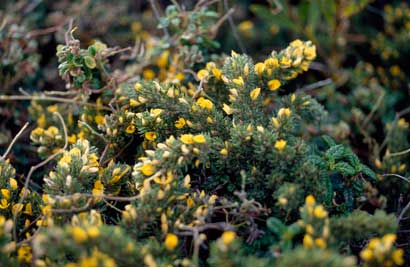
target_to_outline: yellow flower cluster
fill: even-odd
[[[35,143],[33,144],[39,145],[38,152],[39,154],[43,154],[43,155],[55,153],[62,145],[64,141],[63,136],[60,132],[58,128],[54,126],[51,126],[46,129],[40,127],[36,128],[32,131],[30,135],[30,139]]]
[[[399,266],[404,263],[404,253],[403,249],[395,249],[394,244],[397,238],[395,234],[387,234],[380,238],[372,238],[364,249],[361,251],[360,256],[364,263],[363,266],[366,267],[388,267]]]
[[[270,57],[263,62],[256,63],[254,69],[258,76],[267,80],[267,88],[272,91],[276,91],[281,87],[283,80],[289,80],[295,78],[299,74],[305,71],[307,71],[311,62],[316,56],[316,48],[310,41],[304,42],[300,40],[295,40],[284,50],[279,52],[273,51]]]
[[[317,204],[315,199],[312,195],[308,195],[305,200],[305,206],[301,208],[301,215],[302,219],[298,221],[298,224],[305,229],[305,234],[303,240],[303,246],[306,248],[315,248],[315,247],[323,249],[327,247],[327,241],[329,237],[329,224],[328,213],[321,204]]]
[[[68,263],[63,267],[81,267],[85,266],[90,267],[117,267],[116,261],[106,254],[100,251],[96,248],[95,247],[92,251],[91,255],[84,255],[80,258],[78,263]]]

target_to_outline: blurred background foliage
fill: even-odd
[[[407,1],[365,0],[247,0],[227,1],[189,1],[71,0],[30,0],[0,1],[0,77],[1,95],[25,96],[39,94],[62,96],[70,83],[76,88],[88,88],[84,98],[107,104],[113,93],[104,92],[97,98],[92,91],[137,80],[135,77],[151,80],[169,81],[188,74],[190,69],[202,68],[207,61],[218,60],[217,53],[231,54],[231,50],[247,54],[257,62],[274,50],[279,50],[295,39],[310,40],[316,46],[318,58],[310,65],[310,71],[289,82],[280,94],[305,93],[314,97],[328,110],[327,120],[314,127],[307,126],[304,134],[315,137],[326,133],[338,142],[349,145],[361,160],[377,172],[376,188],[369,188],[366,192],[374,202],[368,209],[382,208],[389,212],[398,213],[410,200],[410,182],[402,179],[410,176],[410,65],[410,6]],[[41,114],[51,117],[53,108],[20,100],[16,97],[15,101],[0,102],[0,145],[3,151],[26,121],[34,121],[45,128],[51,125]],[[27,167],[38,162],[37,148],[29,144],[29,134],[25,134],[9,156],[18,174],[24,173]],[[402,248],[410,252],[410,219],[400,221],[398,240]],[[48,157],[53,146],[62,145],[62,140],[54,137],[35,144],[42,147],[43,158]],[[74,60],[70,49],[81,49],[82,76],[75,75],[77,67],[70,69]],[[87,111],[92,118],[105,115],[101,109]],[[72,107],[66,106],[73,115],[79,117],[81,112]],[[122,147],[129,141],[118,137],[115,141]],[[175,66],[168,66],[167,59],[175,55]],[[200,2],[207,3],[211,7],[194,9]],[[89,134],[94,143],[102,144],[98,137]],[[179,71],[182,65],[189,70],[185,73]],[[108,129],[119,129],[113,122]],[[96,118],[93,126],[100,125]],[[69,28],[70,22],[76,29]]]

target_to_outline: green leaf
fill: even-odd
[[[330,147],[337,145],[335,141],[329,136],[327,135],[323,135],[322,138],[325,143]]]
[[[356,173],[356,171],[352,166],[345,162],[339,162],[334,165],[334,170],[338,171],[340,173],[344,176],[350,177],[355,175]]]
[[[341,144],[330,147],[326,152],[325,155],[327,159],[331,159],[338,160],[342,159],[345,155],[345,149],[344,145]]]
[[[286,225],[284,225],[280,219],[274,217],[270,217],[267,221],[267,227],[270,231],[278,236],[282,236],[284,232],[285,232],[287,228]]]
[[[94,58],[90,56],[85,56],[84,58],[84,62],[86,66],[90,69],[94,69],[96,66],[96,62]]]
[[[363,174],[368,177],[375,181],[377,180],[377,176],[375,172],[372,169],[367,166],[363,164],[361,164],[361,170],[362,174]]]

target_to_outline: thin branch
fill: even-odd
[[[392,125],[388,131],[385,138],[382,143],[379,149],[377,154],[379,155],[382,149],[386,146],[391,134],[392,133],[399,118],[409,113],[410,113],[410,107],[407,107],[396,114],[395,118],[392,123]]]
[[[385,95],[384,91],[382,91],[381,95],[379,97],[376,102],[376,103],[373,107],[371,111],[367,116],[362,124],[361,128],[366,128],[367,124],[369,123],[372,118],[374,114],[380,106],[382,103],[383,99]]]
[[[297,90],[300,91],[304,91],[304,92],[313,90],[333,83],[333,80],[331,78],[327,78],[327,79],[322,80],[305,86]]]
[[[53,97],[44,95],[36,95],[38,96],[32,95],[29,96],[25,95],[0,95],[0,101],[13,101],[17,100],[22,101],[26,100],[45,101],[59,102],[66,103],[76,104],[86,106],[90,106],[92,107],[110,111],[110,108],[105,106],[99,105],[93,103],[89,103],[68,98]]]
[[[158,10],[156,5],[156,1],[154,0],[149,0],[154,15],[158,21],[159,23],[161,19],[161,17]],[[164,26],[163,31],[167,39],[171,38],[170,37],[170,35],[167,28],[165,27]]]
[[[407,211],[410,210],[410,202],[408,202],[408,203],[402,210],[399,216],[398,217],[398,221],[401,221]]]
[[[406,177],[396,174],[382,174],[383,177],[387,177],[391,176],[399,178],[409,183],[410,183],[410,177]]]
[[[399,152],[391,153],[387,156],[392,157],[404,155],[408,153],[410,153],[410,148],[407,149]]]
[[[27,121],[24,125],[16,135],[13,139],[4,153],[0,158],[1,160],[5,159],[10,152],[12,148],[15,143],[20,137],[23,133],[26,128],[27,128],[29,124]]]
[[[240,38],[236,29],[235,23],[234,22],[232,16],[229,16],[228,19],[228,21],[232,30],[233,35],[242,53],[246,53],[246,50]],[[224,7],[227,13],[229,10],[228,0],[224,0]]]

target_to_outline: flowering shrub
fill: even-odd
[[[374,6],[368,1],[269,1],[248,6],[240,1],[231,9],[228,1],[201,1],[182,4],[175,0],[168,7],[157,1],[135,4],[130,1],[118,1],[118,6],[103,0],[85,1],[43,2],[31,5],[23,1],[18,7],[7,1],[3,5],[9,16],[0,11],[0,46],[0,79],[6,87],[0,96],[2,114],[8,126],[0,124],[4,149],[0,157],[0,266],[121,267],[139,265],[148,267],[171,266],[267,266],[401,266],[409,262],[409,163],[408,81],[404,57],[408,54],[408,4]],[[357,35],[350,24],[359,26],[368,17],[379,21],[381,26],[367,25],[363,35]],[[370,16],[365,10],[384,13],[382,18]],[[261,41],[258,33],[264,30],[272,35]],[[244,20],[235,27],[234,18]],[[56,53],[48,54],[50,46]]]

